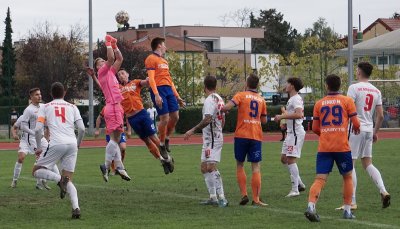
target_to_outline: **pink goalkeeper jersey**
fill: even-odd
[[[121,102],[123,98],[121,92],[119,88],[119,83],[115,75],[116,74],[116,70],[113,66],[109,66],[105,63],[98,71],[98,79],[101,86],[102,91],[106,100],[106,103],[112,104],[116,104]]]

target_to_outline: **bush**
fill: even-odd
[[[201,121],[202,117],[202,107],[198,106],[193,107],[189,107],[180,110],[180,117],[176,127],[176,132],[182,134],[196,125]],[[230,133],[235,131],[237,118],[237,110],[238,109],[234,108],[227,114],[225,122],[224,131]],[[267,115],[268,119],[273,118],[277,114],[281,113],[280,109],[281,105],[268,105],[267,108]],[[263,131],[276,131],[280,130],[279,124],[273,121],[268,121],[267,123],[262,125]],[[304,109],[304,113],[306,117],[312,117],[313,109],[314,105],[305,105]],[[306,131],[310,122],[310,129],[312,121],[306,120],[302,123]]]

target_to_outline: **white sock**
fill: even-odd
[[[301,178],[299,174],[298,178],[298,182],[300,186],[305,187],[305,184],[303,183]]]
[[[14,171],[13,180],[18,180],[19,177],[22,169],[22,163],[19,163],[18,160],[15,164]]]
[[[57,182],[58,182],[62,179],[61,178],[60,174],[57,174],[52,171],[47,169],[42,168],[40,169],[39,169],[34,172],[34,176],[39,179],[43,179],[50,180]]]
[[[344,205],[344,211],[349,212],[347,213],[351,213],[351,205]]]
[[[215,197],[217,197],[215,184],[215,180],[212,175],[212,174],[207,172],[202,175],[204,176],[206,185],[211,199],[218,199]]]
[[[378,169],[371,164],[366,168],[366,170],[380,191],[380,193],[385,193],[387,192],[384,185],[381,175]]]
[[[60,175],[60,173],[57,165],[55,163],[53,167],[51,170],[55,173],[59,175]]]
[[[290,176],[292,184],[292,191],[297,191],[298,193],[298,187],[299,183],[298,181],[299,173],[298,168],[296,163],[292,163],[294,164],[289,164],[288,167],[289,171],[291,176]]]
[[[75,187],[72,182],[68,182],[67,185],[67,193],[69,194],[72,206],[72,210],[73,209],[79,208],[78,200],[77,191]]]
[[[308,207],[311,211],[315,211],[316,210],[315,207],[315,203],[311,202],[308,202]]]
[[[120,150],[118,145],[115,141],[111,140],[110,140],[107,145],[106,148],[105,160],[107,166],[107,162],[107,161],[111,162],[111,161],[115,160],[118,155],[117,154],[119,151],[119,158],[121,158]],[[107,170],[109,168],[106,166]]]
[[[212,176],[213,177],[215,181],[215,185],[216,191],[217,194],[220,199],[225,199],[224,192],[223,184],[221,176],[218,170],[211,172]]]
[[[354,167],[353,166],[352,174],[353,188],[352,203],[352,204],[356,204],[356,195],[357,181],[357,177],[356,172]]]
[[[114,160],[114,164],[116,169],[123,170],[125,169],[123,164],[122,161],[118,161]]]

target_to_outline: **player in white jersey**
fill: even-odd
[[[21,117],[18,117],[16,121],[13,125],[11,129],[12,136],[14,140],[20,140],[20,136],[19,131],[21,128],[21,124],[23,117],[23,115],[19,116]],[[23,131],[21,134],[21,137],[23,137]]]
[[[281,161],[289,170],[292,187],[289,193],[286,197],[292,197],[299,196],[301,191],[305,191],[305,186],[300,177],[299,170],[297,165],[297,161],[301,156],[301,152],[304,141],[305,135],[305,131],[303,125],[302,126],[304,115],[304,106],[303,101],[301,97],[298,93],[303,87],[303,83],[300,78],[291,77],[287,81],[286,87],[285,89],[287,93],[289,93],[290,98],[287,103],[286,109],[286,113],[279,115],[275,115],[275,120],[278,124],[282,119],[287,119],[287,135],[283,143],[282,148],[281,157]]]
[[[49,103],[45,104],[40,108],[36,125],[35,136],[37,140],[42,138],[41,129],[46,121],[50,132],[50,140],[48,150],[42,154],[40,146],[36,152],[40,156],[34,168],[32,173],[35,177],[50,180],[57,182],[60,188],[60,196],[62,200],[68,192],[72,205],[72,218],[76,219],[80,218],[80,210],[78,200],[77,191],[72,181],[76,163],[78,149],[84,136],[85,128],[78,108],[74,105],[67,102],[63,99],[65,93],[64,86],[59,82],[54,82],[51,87],[51,93],[54,100]],[[57,174],[48,169],[59,161],[62,169],[62,175]],[[78,140],[75,135],[75,125],[78,129]]]
[[[382,203],[382,207],[385,208],[390,205],[390,195],[386,189],[381,175],[379,171],[372,163],[372,144],[378,140],[377,134],[382,124],[384,116],[383,117],[382,99],[381,92],[374,86],[368,82],[374,66],[367,62],[360,62],[358,65],[356,75],[358,82],[350,86],[348,90],[347,95],[352,98],[355,102],[357,110],[357,114],[360,121],[360,134],[358,135],[350,134],[349,144],[350,143],[354,167],[356,159],[361,158],[362,165],[374,182],[380,191]],[[357,177],[355,169],[353,169],[352,177],[353,179],[353,189],[352,208],[357,209],[356,198]],[[374,113],[376,114],[375,127],[374,126]]]
[[[205,181],[210,197],[209,199],[200,204],[214,205],[218,205],[221,207],[225,207],[229,204],[225,197],[221,175],[217,168],[217,163],[219,163],[221,158],[221,153],[223,142],[223,135],[222,131],[225,120],[225,115],[221,110],[224,106],[224,101],[216,92],[217,79],[213,76],[206,76],[204,80],[204,91],[207,97],[204,103],[202,112],[203,118],[201,122],[184,134],[184,139],[187,140],[197,131],[202,130],[203,144],[201,158],[201,171],[204,177]]]
[[[18,153],[18,158],[16,163],[14,169],[13,177],[11,185],[12,188],[16,188],[18,179],[20,175],[22,169],[22,165],[27,154],[34,154],[37,147],[36,142],[34,135],[34,131],[36,123],[37,113],[41,104],[41,93],[39,88],[34,88],[29,91],[31,103],[24,111],[23,115],[18,119],[18,124],[14,126],[23,131],[22,137],[20,141]],[[37,179],[36,188],[39,189],[43,189],[43,187],[48,190],[52,189],[47,185],[46,180]],[[46,138],[41,139],[43,149],[46,149],[48,144]],[[55,165],[55,168],[58,172],[58,168]]]

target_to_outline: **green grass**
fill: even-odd
[[[111,177],[109,183],[103,183],[98,166],[104,159],[104,148],[92,149],[80,149],[74,181],[77,188],[82,215],[82,220],[70,220],[71,205],[68,197],[63,200],[59,199],[58,187],[52,182],[52,191],[39,191],[34,189],[35,182],[30,173],[34,159],[30,155],[26,158],[17,189],[9,188],[16,158],[16,151],[1,151],[0,172],[0,228],[311,228],[362,228],[377,227],[400,228],[400,210],[397,199],[400,194],[399,181],[399,170],[400,158],[397,151],[399,144],[398,140],[382,140],[374,148],[374,164],[381,171],[387,188],[392,195],[392,205],[387,209],[382,209],[378,190],[358,163],[358,209],[355,213],[357,220],[341,220],[342,212],[333,210],[342,204],[342,181],[335,167],[322,193],[317,208],[322,221],[318,224],[309,222],[303,215],[307,202],[308,190],[313,181],[315,173],[315,154],[317,142],[306,142],[303,148],[303,155],[298,164],[302,178],[307,186],[307,191],[297,198],[284,198],[290,189],[289,172],[279,163],[281,143],[264,143],[263,148],[262,177],[262,198],[270,205],[265,208],[256,208],[249,206],[239,206],[240,194],[236,181],[235,163],[233,155],[233,144],[224,144],[222,160],[219,166],[223,179],[226,195],[231,205],[225,209],[209,206],[200,206],[197,202],[208,197],[203,178],[199,171],[200,155],[201,146],[172,146],[176,164],[176,172],[165,176],[160,165],[144,147],[130,147],[127,151],[126,166],[134,181],[128,182],[123,181],[118,177]],[[250,183],[250,166],[246,163],[246,169]],[[252,189],[248,184],[249,195]]]

